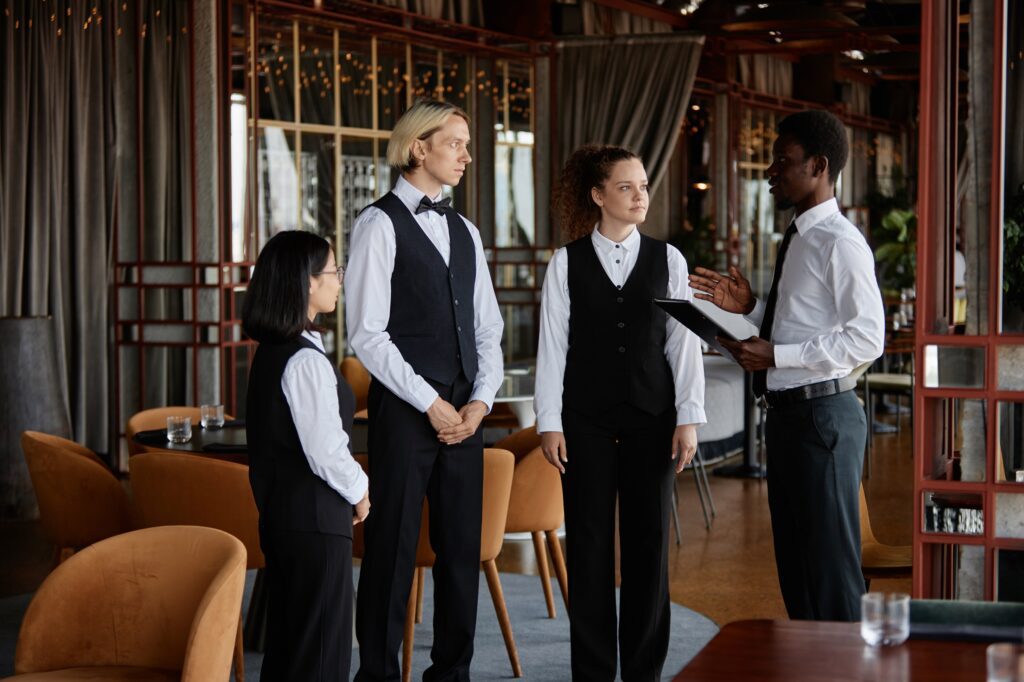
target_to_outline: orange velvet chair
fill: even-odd
[[[557,531],[563,525],[564,513],[560,473],[548,463],[540,448],[540,437],[534,426],[512,434],[494,446],[512,451],[516,458],[508,515],[505,533],[531,533],[549,618],[555,618],[556,614],[547,554],[544,541],[546,536],[547,545],[566,609],[568,609],[567,574],[565,561]]]
[[[890,545],[882,543],[875,538],[871,525],[870,516],[862,484],[859,491],[861,536],[862,570],[866,588],[870,588],[871,579],[902,578],[910,578],[912,574],[913,560],[913,545]]]
[[[135,531],[101,541],[74,555],[49,575],[33,598],[22,622],[16,648],[14,681],[31,682],[46,680],[132,680],[202,682],[228,678],[244,583],[245,548],[236,538],[215,529],[186,526],[174,526]]]
[[[121,483],[93,451],[70,440],[34,431],[27,431],[22,434],[21,442],[38,503],[43,531],[55,547],[55,564],[59,563],[78,550],[99,541],[131,529],[128,495]]]
[[[248,466],[200,456],[167,451],[153,451],[130,458],[129,467],[134,499],[134,516],[138,527],[185,525],[215,528],[228,533],[242,542],[246,551],[246,569],[259,569],[266,565],[259,543],[258,512],[249,481]],[[244,657],[241,622],[238,624],[235,646],[235,672],[237,681],[244,680]]]
[[[366,368],[356,356],[347,356],[342,361],[340,368],[340,373],[352,389],[356,402],[355,411],[360,411],[367,408],[368,392],[371,376]]]

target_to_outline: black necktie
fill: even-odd
[[[440,215],[444,215],[451,208],[451,199],[447,197],[436,202],[432,201],[427,197],[423,195],[415,211],[417,215],[426,211],[432,210],[436,212]]]
[[[760,338],[770,341],[772,332],[780,279],[782,274],[785,257],[793,237],[797,233],[796,222],[792,222],[786,232],[777,254],[772,283],[766,304],[765,311],[759,333]],[[758,370],[753,373],[753,392],[756,398],[762,396],[766,391],[767,370]]]

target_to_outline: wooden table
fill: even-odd
[[[731,682],[745,680],[798,682],[883,681],[890,682],[915,681],[984,682],[986,675],[986,643],[911,639],[900,646],[872,648],[864,644],[859,635],[859,623],[797,621],[746,620],[727,624],[711,641],[674,679],[678,681],[714,681]]]

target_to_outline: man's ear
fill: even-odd
[[[828,159],[825,155],[814,156],[813,165],[813,175],[816,177],[822,174],[828,174]]]
[[[413,140],[411,151],[411,155],[421,162],[426,156],[428,149],[426,142],[419,139]]]

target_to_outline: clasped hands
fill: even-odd
[[[707,268],[697,267],[689,276],[689,282],[696,298],[710,302],[725,311],[744,315],[751,313],[755,306],[755,300],[748,282],[736,267],[730,266],[728,276]],[[718,341],[729,351],[740,365],[747,371],[763,370],[775,367],[774,346],[768,341],[758,336],[752,336],[745,340],[737,341],[717,337]]]
[[[477,400],[471,401],[458,410],[452,405],[439,396],[426,411],[430,423],[437,433],[438,440],[447,445],[457,444],[476,433],[484,416],[487,412],[487,407],[484,402]]]

